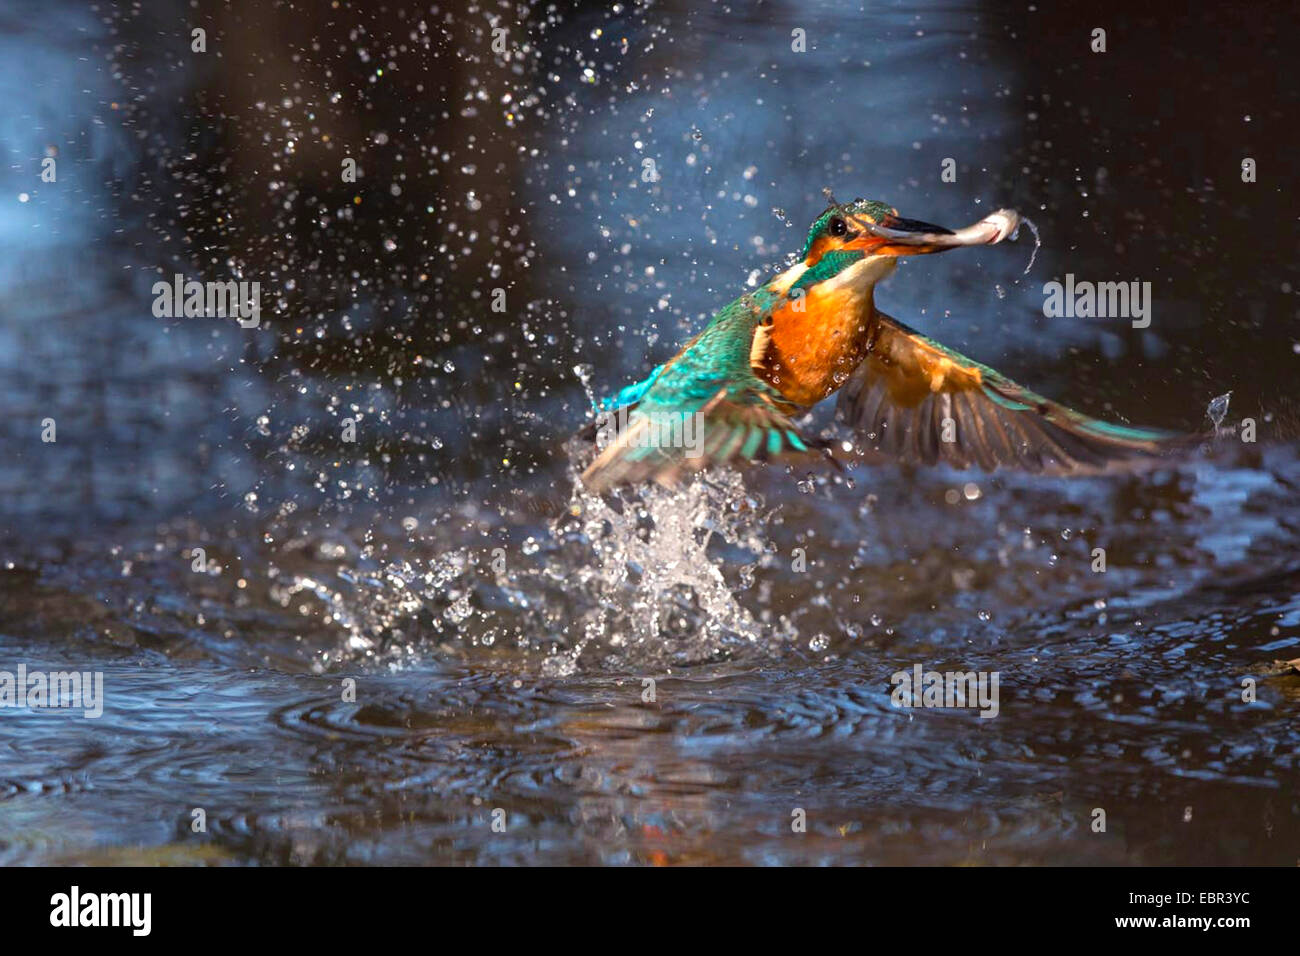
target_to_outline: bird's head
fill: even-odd
[[[900,217],[895,209],[880,201],[858,199],[849,203],[832,203],[811,225],[800,261],[780,278],[787,290],[801,289],[806,292],[823,283],[866,288],[890,274],[896,266],[898,257],[940,252],[961,246],[995,243],[1014,233],[1019,223],[1019,216],[1012,210],[998,210],[977,223],[957,232],[924,222]]]

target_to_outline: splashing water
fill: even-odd
[[[313,662],[316,672],[359,658],[382,660],[399,669],[426,657],[430,640],[444,653],[468,658],[489,648],[500,665],[535,671],[554,678],[572,675],[583,665],[606,669],[655,668],[724,658],[737,648],[758,645],[772,652],[798,639],[795,626],[785,619],[761,621],[736,598],[753,584],[755,568],[773,562],[774,547],[762,532],[775,513],[745,487],[741,474],[730,471],[696,478],[678,488],[649,487],[607,498],[591,493],[576,479],[566,508],[548,523],[549,538],[527,540],[519,549],[443,549],[433,532],[419,543],[438,553],[422,556],[404,544],[395,560],[375,561],[376,548],[366,547],[329,582],[321,573],[286,575],[273,589],[275,601],[285,607],[316,599],[321,617],[343,633],[340,643]],[[524,656],[512,665],[503,659],[514,652]]]
[[[1028,217],[1020,216],[1020,222],[1028,227],[1034,238],[1034,246],[1028,263],[1022,273],[1022,275],[1028,274],[1034,263],[1038,252],[1041,247],[1041,239],[1039,231],[1035,224]],[[1017,225],[1016,233],[1011,238],[1016,239],[1019,229]]]
[[[594,599],[594,605],[583,618],[583,636],[564,657],[547,661],[547,672],[557,677],[573,672],[582,653],[593,642],[630,652],[637,661],[656,662],[667,656],[692,662],[720,655],[733,640],[754,643],[775,636],[736,600],[734,590],[722,573],[724,562],[709,555],[711,543],[760,555],[769,550],[760,526],[769,516],[761,500],[747,491],[739,472],[730,471],[693,480],[677,488],[649,487],[610,501],[586,490],[579,481],[574,481],[570,512],[577,517],[594,561],[576,570],[576,584]],[[565,533],[566,517],[552,525],[557,538]]]
[[[1207,414],[1214,426],[1216,434],[1221,430],[1222,424],[1227,414],[1232,393],[1231,391],[1211,400],[1207,407]]]

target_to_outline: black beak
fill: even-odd
[[[998,209],[978,222],[955,232],[948,229],[921,221],[891,216],[878,223],[871,222],[860,216],[851,217],[853,223],[867,233],[883,241],[873,252],[883,255],[913,255],[939,252],[963,246],[994,244],[1010,237],[1014,238],[1021,219],[1013,209]]]

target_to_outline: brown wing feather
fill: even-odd
[[[987,471],[1009,466],[1036,472],[1081,473],[1103,470],[1116,463],[1157,458],[1181,443],[1179,436],[1166,432],[1115,425],[1087,416],[1042,397],[992,370],[928,339],[890,317],[877,314],[867,355],[839,394],[838,417],[855,429],[864,447],[908,462],[930,465],[942,462],[958,468],[977,466]]]

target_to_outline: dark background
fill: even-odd
[[[607,392],[661,360],[714,310],[798,249],[823,189],[889,199],[905,214],[959,227],[994,205],[1015,205],[1040,226],[1045,248],[1025,278],[1026,245],[910,262],[880,295],[887,309],[979,359],[1086,410],[1168,427],[1202,427],[1207,400],[1232,389],[1233,415],[1287,413],[1297,366],[1295,163],[1297,90],[1289,5],[1155,4],[652,4],[470,7],[151,2],[142,6],[11,3],[4,16],[3,202],[0,206],[0,431],[5,534],[17,540],[174,516],[230,514],[253,492],[261,506],[339,504],[341,477],[362,495],[498,502],[563,478],[557,445],[582,419],[587,402],[573,367],[593,365],[595,388]],[[153,319],[149,284],[176,271],[217,280],[239,275],[262,281],[264,328],[251,333],[226,322]],[[1043,319],[1041,284],[1068,272],[1095,281],[1136,279],[1154,284],[1154,322],[1142,332],[1117,319]],[[360,440],[337,465],[339,419],[361,412]],[[39,183],[39,159],[57,148],[59,183]],[[509,59],[490,52],[492,24],[509,28]],[[39,443],[41,418],[57,419],[58,446]],[[340,182],[342,157],[359,161],[360,183]],[[208,53],[189,51],[190,27],[207,29]],[[790,52],[792,28],[807,29],[808,53]],[[958,182],[940,183],[940,161],[958,160]],[[1089,52],[1093,27],[1107,29],[1107,53]],[[504,315],[486,307],[495,287],[509,293]],[[660,182],[639,180],[645,156],[657,160]],[[1240,160],[1257,160],[1258,182],[1241,182]]]

